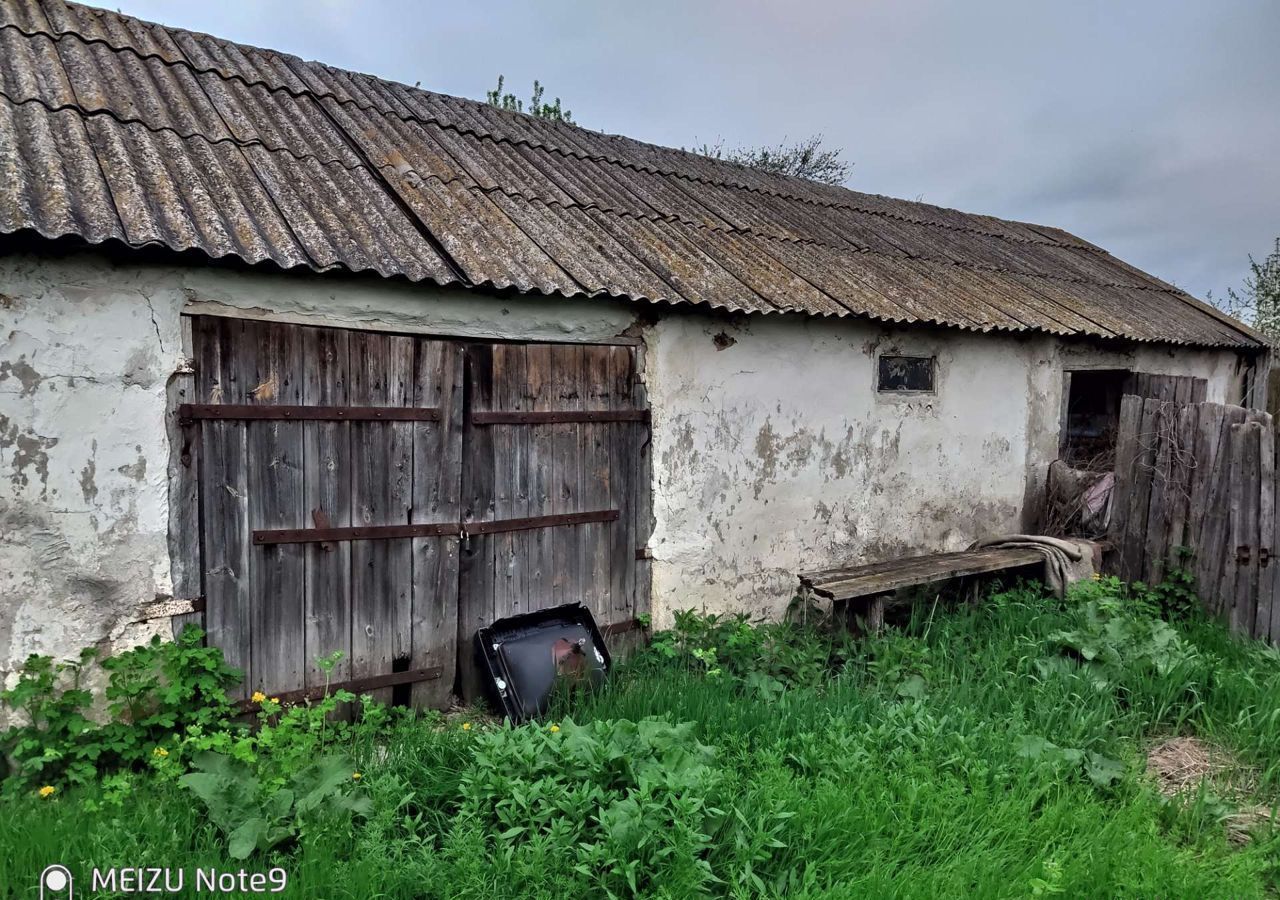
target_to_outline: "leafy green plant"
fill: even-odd
[[[1171,622],[1185,622],[1202,615],[1202,609],[1196,589],[1194,576],[1185,568],[1173,567],[1166,574],[1163,581],[1153,586],[1140,582],[1127,583],[1114,576],[1096,576],[1093,580],[1080,582],[1072,586],[1067,599],[1068,606],[1097,602],[1133,615],[1164,619]],[[1182,547],[1179,554],[1184,561],[1189,560],[1190,552]]]
[[[920,700],[925,696],[929,681],[933,676],[932,648],[924,641],[912,635],[889,632],[865,648],[868,655],[867,670],[874,675],[879,685],[902,700]]]
[[[1072,592],[1070,599],[1074,601],[1075,627],[1058,630],[1047,636],[1059,653],[1036,662],[1040,673],[1045,676],[1079,667],[1098,690],[1108,690],[1135,675],[1148,674],[1163,678],[1175,670],[1196,663],[1196,650],[1186,643],[1172,625],[1155,615],[1160,596],[1173,596],[1178,588],[1171,588],[1167,594],[1156,594],[1142,586],[1130,589],[1114,578],[1102,578],[1080,586]]]
[[[174,642],[153,638],[151,642],[99,661],[93,648],[86,649],[76,662],[55,662],[47,656],[29,656],[14,688],[0,693],[0,700],[24,712],[27,723],[7,729],[0,737],[0,743],[17,763],[16,778],[28,784],[89,783],[106,770],[141,767],[161,745],[173,742],[173,734],[190,728],[217,729],[226,728],[234,711],[225,690],[240,680],[240,672],[225,664],[220,649],[203,646],[203,632],[190,625]],[[82,686],[88,667],[96,663],[107,673],[106,708],[110,718],[105,724],[95,723],[87,714],[94,698]]]
[[[714,880],[705,858],[715,823],[725,814],[711,804],[722,777],[711,748],[695,740],[691,723],[675,724],[655,717],[638,721],[598,721],[581,725],[568,720],[549,729],[532,725],[484,732],[478,737],[473,766],[463,777],[461,815],[493,832],[501,854],[544,854],[549,849],[573,859],[572,872],[604,894],[637,893],[656,880],[674,891],[677,884],[695,893]]]
[[[1129,589],[1136,602],[1167,621],[1184,622],[1203,615],[1204,611],[1197,593],[1194,576],[1185,568],[1175,567],[1165,574],[1164,580],[1151,588],[1140,582],[1130,585]],[[1181,554],[1184,560],[1189,559],[1189,552],[1184,547]]]
[[[278,699],[256,692],[250,699],[256,706],[253,722],[222,722],[210,728],[200,723],[190,724],[176,739],[172,748],[152,761],[155,768],[175,778],[185,772],[188,761],[207,751],[224,755],[253,766],[257,776],[270,786],[282,787],[299,771],[307,767],[317,758],[385,733],[400,722],[413,718],[413,711],[405,708],[392,708],[345,690],[330,691],[327,680],[344,653],[337,651],[315,661],[326,674],[326,683],[321,698],[284,706]]]
[[[100,666],[110,674],[106,695],[108,709],[115,719],[146,730],[170,731],[180,724],[211,724],[224,722],[235,710],[225,691],[240,681],[242,672],[226,664],[220,648],[204,646],[203,631],[194,625],[186,627],[174,641],[165,641],[156,636],[148,643],[102,660]]]
[[[91,694],[80,687],[84,668],[97,654],[91,649],[86,649],[78,661],[57,663],[52,658],[33,654],[27,658],[14,688],[0,693],[0,700],[25,714],[29,724],[11,727],[0,735],[0,746],[17,762],[18,770],[30,784],[44,776],[45,783],[62,777],[74,781],[88,780],[95,774],[97,760],[103,749],[99,742],[85,740],[84,735],[96,727],[83,713],[92,701]]]
[[[1108,788],[1120,781],[1127,771],[1123,762],[1096,752],[1086,752],[1079,749],[1059,747],[1052,742],[1037,736],[1024,736],[1018,744],[1018,755],[1026,759],[1046,764],[1065,774],[1082,772],[1098,788]]]
[[[358,791],[359,774],[347,758],[340,756],[324,757],[296,773],[287,787],[265,788],[247,764],[213,752],[203,752],[192,761],[197,771],[180,777],[179,783],[203,801],[210,819],[226,836],[228,856],[238,860],[246,859],[255,851],[266,851],[297,835],[304,820],[309,817],[325,817],[347,826],[353,817],[367,816],[372,808],[369,799]]]
[[[853,656],[849,635],[797,622],[754,623],[744,614],[723,615],[717,614],[703,615],[691,610],[676,612],[673,629],[655,634],[645,655],[650,664],[678,663],[713,680],[722,678],[731,686],[763,700],[776,700],[790,687],[821,688]]]

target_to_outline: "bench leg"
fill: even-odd
[[[873,596],[869,602],[867,616],[867,623],[868,631],[872,634],[878,634],[883,631],[885,620],[885,611],[886,599],[884,594]]]

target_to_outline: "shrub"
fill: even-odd
[[[18,764],[5,786],[85,785],[111,777],[111,773],[150,769],[176,779],[199,754],[213,752],[253,766],[258,777],[278,789],[333,748],[385,732],[406,711],[395,710],[345,691],[328,692],[318,701],[288,706],[257,693],[256,722],[246,721],[225,691],[239,682],[242,674],[225,663],[220,648],[203,646],[203,631],[189,625],[174,642],[153,638],[150,643],[98,661],[96,651],[87,648],[76,662],[57,662],[46,656],[29,656],[14,688],[0,694],[0,700],[25,712],[28,722],[0,733],[0,745]],[[81,686],[89,666],[96,664],[109,675],[105,695],[108,721],[100,725],[87,716],[93,697]],[[333,721],[338,706],[359,701],[355,721]],[[317,661],[330,672],[341,653]]]
[[[172,643],[155,637],[150,642],[98,663],[109,675],[105,696],[110,720],[101,726],[85,715],[92,703],[92,695],[81,687],[86,668],[95,662],[98,654],[91,648],[82,652],[78,661],[58,663],[46,656],[33,655],[27,659],[15,688],[0,693],[0,701],[25,712],[28,724],[11,727],[0,735],[0,746],[18,763],[14,778],[27,784],[86,783],[96,780],[101,772],[142,766],[178,730],[226,728],[234,709],[225,692],[242,678],[238,671],[225,664],[220,649],[203,646],[203,632],[191,625]]]

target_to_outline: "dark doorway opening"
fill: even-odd
[[[1079,370],[1066,373],[1069,378],[1068,395],[1061,437],[1060,456],[1070,467],[1094,471],[1110,471],[1114,466],[1115,444],[1122,396],[1131,377],[1131,372],[1121,369],[1103,370]]]

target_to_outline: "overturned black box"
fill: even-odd
[[[502,710],[513,724],[517,724],[542,713],[557,686],[589,686],[601,683],[611,667],[610,654],[590,611],[581,603],[572,603],[501,619],[476,631],[476,643],[486,687],[497,709]]]

